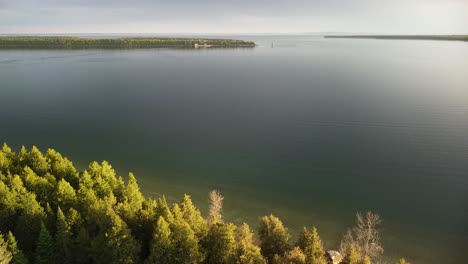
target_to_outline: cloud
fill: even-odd
[[[157,32],[173,30],[172,32],[288,32],[333,31],[389,33],[464,33],[468,27],[468,19],[465,15],[468,10],[467,2],[460,0],[384,0],[380,1],[366,0],[237,0],[79,0],[0,0],[0,33],[14,33],[14,31],[45,31],[60,30],[67,32],[85,30],[89,32],[97,32],[93,28],[113,33],[125,29],[135,32]]]

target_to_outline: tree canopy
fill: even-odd
[[[126,178],[120,177],[108,162],[93,162],[83,171],[77,171],[70,160],[51,148],[44,153],[34,146],[29,151],[23,146],[17,154],[5,144],[0,151],[0,264],[9,263],[17,264],[34,263],[54,264],[117,263],[125,264],[138,263],[150,264],[155,263],[166,264],[179,263],[260,264],[273,263],[322,264],[326,263],[324,248],[316,228],[304,229],[297,242],[293,241],[287,229],[278,217],[271,215],[261,217],[256,235],[246,223],[239,226],[226,221],[222,214],[223,197],[217,190],[209,193],[210,205],[209,213],[205,217],[186,194],[179,203],[168,204],[164,196],[154,199],[145,197],[140,190],[136,176],[130,173]],[[373,252],[381,248],[375,247],[363,248],[358,236],[357,242],[349,244],[347,258],[349,263],[370,263]]]

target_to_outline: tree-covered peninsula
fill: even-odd
[[[397,40],[427,40],[450,41],[468,41],[468,35],[329,35],[323,37],[328,38],[343,38],[366,39],[376,39]]]
[[[217,48],[244,48],[255,47],[255,42],[231,39],[213,39],[191,38],[109,38],[92,38],[70,37],[50,37],[28,36],[0,37],[0,49],[139,49],[162,48],[206,48],[210,47]]]
[[[209,194],[210,204],[208,215],[204,217],[186,194],[179,203],[169,205],[164,197],[146,198],[141,192],[134,175],[130,173],[126,179],[117,175],[111,165],[106,162],[93,162],[83,171],[77,171],[71,161],[50,148],[44,153],[34,146],[29,151],[23,146],[17,154],[6,144],[0,149],[0,263],[22,264],[27,263],[52,264],[57,263],[81,264],[90,263],[145,263],[178,263],[263,264],[267,263],[282,264],[324,264],[329,263],[360,264],[377,263],[383,251],[379,238],[380,217],[374,213],[357,214],[356,226],[346,233],[340,247],[340,253],[336,251],[326,252],[316,227],[304,228],[297,241],[293,240],[288,230],[278,218],[272,215],[260,217],[255,234],[250,226],[245,223],[239,226],[222,219],[223,198],[219,192],[213,191]],[[409,263],[402,259],[398,263]]]

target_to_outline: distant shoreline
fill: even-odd
[[[167,38],[140,37],[118,38],[102,38],[62,37],[30,36],[20,37],[0,37],[0,49],[140,49],[163,48],[249,48],[257,46],[254,42],[241,40],[229,39],[191,38]]]
[[[468,35],[328,35],[323,38],[342,38],[365,39],[376,39],[397,40],[427,40],[450,41],[461,41],[468,42]]]

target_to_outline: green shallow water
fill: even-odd
[[[136,50],[36,51],[18,50],[0,51],[0,140],[18,149],[21,144],[55,148],[73,160],[82,169],[92,160],[108,160],[120,174],[135,171],[142,188],[148,195],[164,194],[172,201],[177,201],[185,193],[191,194],[199,207],[206,211],[208,190],[217,188],[225,195],[225,218],[236,223],[246,221],[255,226],[258,216],[272,212],[280,216],[294,233],[304,225],[317,225],[328,249],[336,248],[341,236],[353,223],[355,211],[373,210],[384,217],[383,237],[386,254],[392,258],[404,256],[416,263],[460,263],[464,256],[463,248],[468,242],[468,74],[468,44],[428,41],[327,39],[311,36],[238,36],[259,43],[255,49],[205,50]]]

